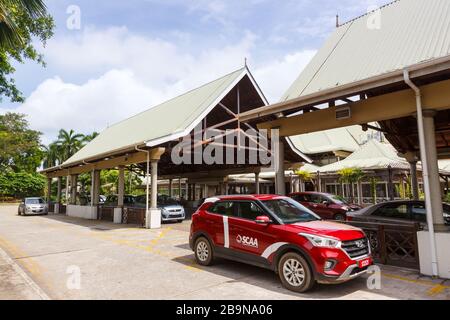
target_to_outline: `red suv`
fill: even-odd
[[[234,196],[223,196],[206,199],[204,204],[193,214],[189,241],[197,262],[201,265],[211,265],[215,257],[221,257],[270,269],[278,273],[282,283],[288,289],[298,292],[304,292],[312,288],[315,283],[340,283],[356,277],[366,272],[372,261],[369,242],[362,230],[344,224],[324,221],[311,211],[289,197],[273,195],[238,195]]]
[[[345,221],[347,212],[359,210],[363,208],[358,205],[348,203],[342,200],[336,196],[332,194],[315,192],[298,192],[289,194],[289,196],[318,215],[324,219],[331,219],[341,221]]]

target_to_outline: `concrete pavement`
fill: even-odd
[[[382,266],[381,289],[370,290],[367,286],[367,276],[339,285],[318,285],[313,292],[306,294],[296,294],[283,288],[277,276],[270,271],[234,262],[221,260],[211,267],[201,267],[196,264],[188,245],[189,222],[178,224],[165,224],[161,230],[148,230],[128,225],[115,225],[107,222],[83,220],[60,215],[38,216],[16,216],[17,208],[10,206],[0,206],[0,245],[33,281],[52,299],[275,299],[450,299],[450,282],[420,277],[416,271]],[[34,299],[38,297],[25,293],[11,293],[0,286],[0,297],[12,299]],[[0,279],[5,279],[20,291],[21,284],[9,280],[14,279],[14,273],[0,269]]]

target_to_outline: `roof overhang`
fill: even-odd
[[[324,90],[311,94],[263,107],[258,108],[241,114],[241,120],[245,122],[252,121],[260,118],[282,113],[287,111],[300,109],[322,104],[331,101],[339,100],[341,98],[354,96],[371,90],[390,86],[404,82],[403,69],[399,69],[391,72],[351,83]],[[450,70],[450,55],[444,57],[412,65],[406,68],[409,72],[412,80],[448,71]]]

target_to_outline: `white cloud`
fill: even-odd
[[[275,60],[272,62],[255,70],[255,75],[263,91],[271,103],[278,102],[281,96],[298,76],[315,54],[316,50],[306,50],[288,54],[282,60]]]
[[[103,30],[88,29],[76,37],[53,40],[49,45],[45,53],[48,64],[58,68],[64,74],[81,72],[90,74],[90,80],[80,84],[69,83],[61,76],[48,79],[41,83],[27,99],[25,103],[12,111],[28,114],[32,127],[44,133],[44,144],[56,138],[57,131],[61,128],[70,129],[84,133],[103,130],[107,125],[115,123],[186,91],[222,76],[243,66],[245,57],[249,58],[254,74],[270,101],[276,101],[298,75],[315,52],[309,50],[288,54],[282,60],[260,61],[252,61],[252,53],[257,50],[255,44],[257,38],[251,33],[245,32],[241,40],[226,47],[202,49],[195,53],[179,47],[174,43],[133,34],[123,27]]]

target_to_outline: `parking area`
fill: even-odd
[[[319,285],[309,294],[297,294],[283,288],[275,274],[269,271],[239,263],[221,260],[211,267],[198,267],[188,244],[189,220],[179,224],[164,224],[162,229],[150,230],[128,225],[117,225],[102,221],[83,220],[62,215],[36,216],[17,216],[17,208],[13,206],[0,206],[0,247],[10,258],[0,256],[0,299],[42,299],[47,297],[54,299],[329,299],[450,299],[450,282],[421,276],[413,270],[382,266],[381,289],[369,289],[367,285],[368,275],[340,285]]]

